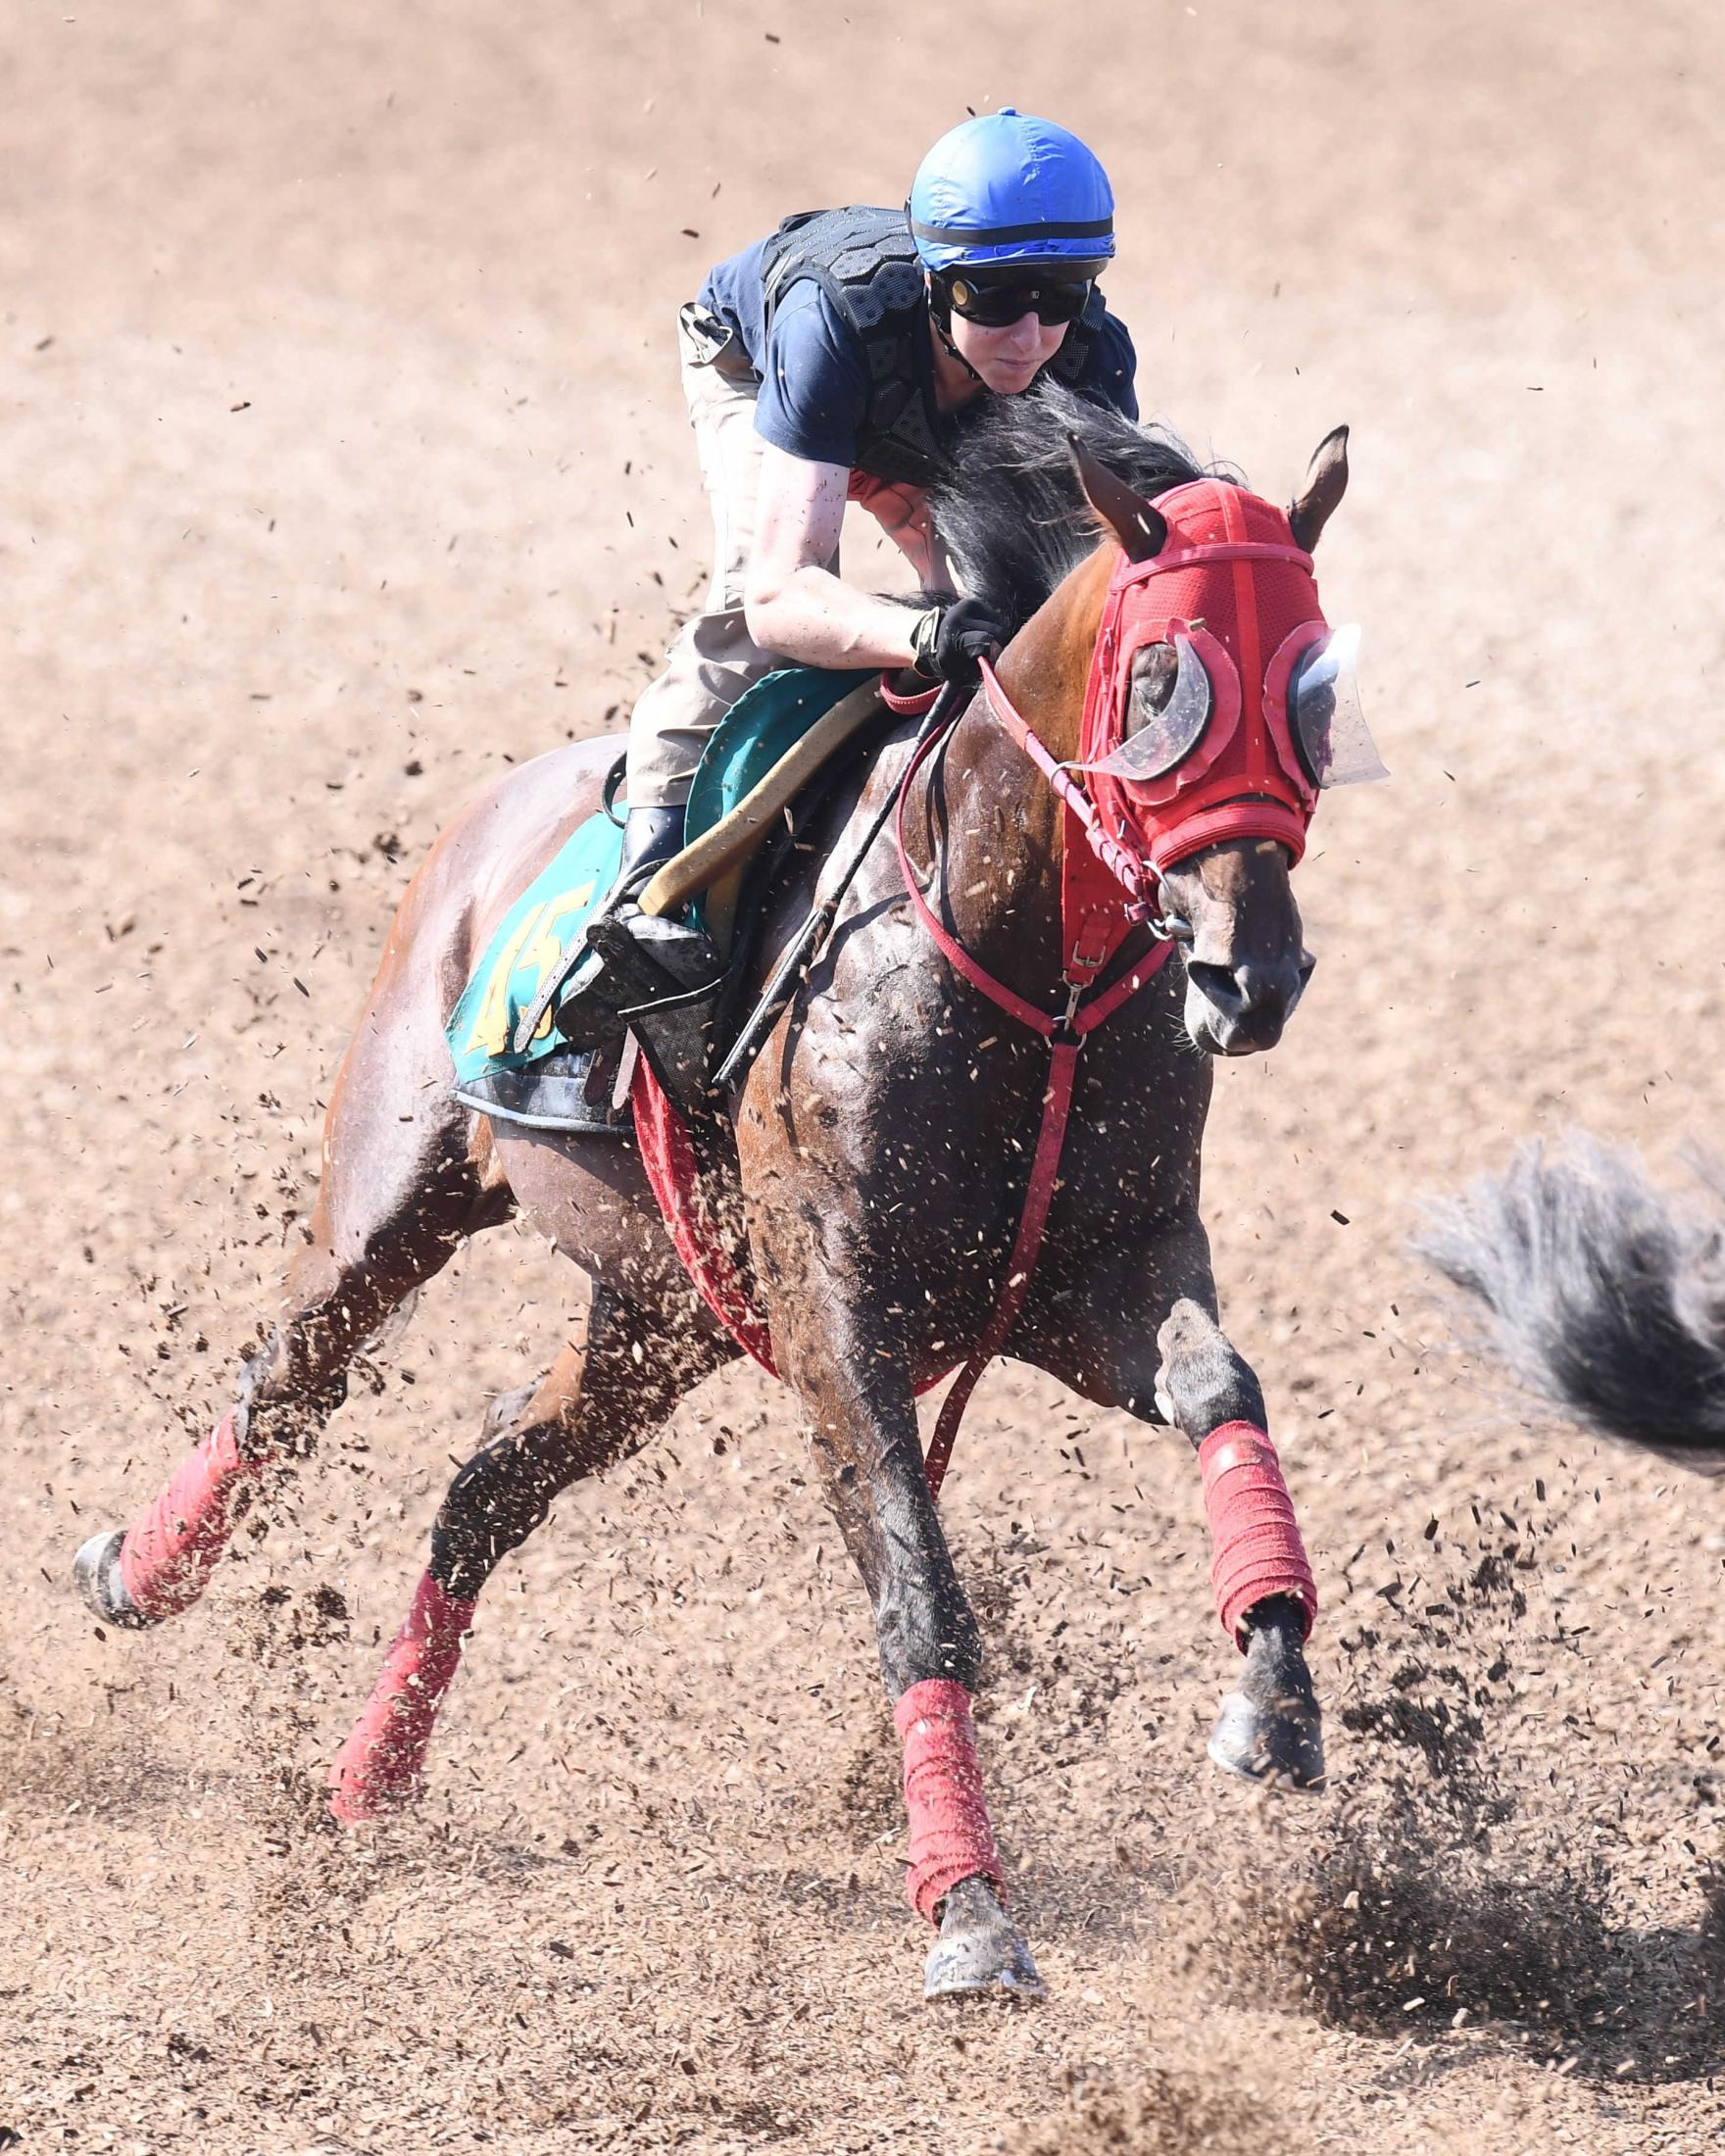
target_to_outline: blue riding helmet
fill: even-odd
[[[1079,138],[1052,122],[1009,109],[969,120],[946,133],[925,156],[915,175],[907,207],[910,228],[923,267],[937,274],[959,268],[1061,263],[1089,275],[1114,253],[1112,190],[1100,161]]]

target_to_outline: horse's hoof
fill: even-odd
[[[483,1417],[482,1438],[488,1442],[503,1435],[513,1427],[539,1390],[540,1380],[535,1380],[494,1396]]]
[[[1045,1988],[1025,1939],[1007,1917],[987,1881],[979,1877],[961,1882],[947,1896],[938,1938],[925,1963],[924,1998],[983,1994],[1032,1999],[1045,1997]]]
[[[1226,1695],[1208,1748],[1209,1759],[1229,1774],[1262,1785],[1315,1793],[1323,1788],[1326,1776],[1319,1709],[1297,1697],[1288,1697],[1267,1708],[1239,1690]]]
[[[74,1561],[73,1580],[82,1599],[101,1622],[124,1629],[143,1629],[150,1621],[136,1608],[125,1589],[119,1562],[125,1531],[114,1530],[93,1535],[78,1550]]]

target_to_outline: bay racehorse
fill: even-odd
[[[764,982],[863,833],[877,830],[823,951],[727,1102],[724,1182],[776,1370],[798,1397],[824,1494],[866,1586],[904,1757],[912,1901],[936,1929],[927,1991],[1038,1988],[1029,1947],[1010,1920],[970,1726],[979,1635],[949,1554],[918,1441],[915,1393],[960,1362],[1007,1349],[1102,1406],[1176,1425],[1200,1450],[1219,1616],[1245,1660],[1209,1748],[1234,1773],[1307,1788],[1323,1780],[1319,1712],[1303,1651],[1316,1601],[1256,1378],[1219,1330],[1199,1183],[1212,1056],[1273,1046],[1310,971],[1290,880],[1346,712],[1308,554],[1346,486],[1345,429],[1326,439],[1287,511],[1197,467],[1173,440],[1051,393],[1005,401],[974,429],[935,515],[963,580],[1022,624],[952,725],[890,724],[794,850],[749,963]],[[495,1126],[452,1100],[444,1023],[503,912],[598,802],[615,742],[563,748],[512,771],[444,832],[406,894],[327,1109],[320,1200],[269,1342],[245,1368],[231,1411],[132,1527],[86,1544],[76,1573],[109,1622],[151,1624],[194,1601],[267,1465],[301,1458],[341,1398],[354,1352],[468,1236],[518,1211],[591,1277],[584,1329],[538,1383],[501,1399],[437,1516],[427,1570],[368,1708],[331,1768],[331,1806],[353,1822],[419,1788],[428,1736],[486,1579],[570,1483],[628,1456],[738,1345],[692,1294],[632,1143]]]

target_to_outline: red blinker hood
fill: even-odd
[[[1209,845],[1237,837],[1265,837],[1285,845],[1297,864],[1317,796],[1296,750],[1286,700],[1296,660],[1328,634],[1308,555],[1295,544],[1286,513],[1243,489],[1205,478],[1172,489],[1154,504],[1168,525],[1166,541],[1155,558],[1134,562],[1122,552],[1109,585],[1086,691],[1078,761],[1108,836],[1162,870]],[[1210,711],[1203,733],[1173,769],[1146,781],[1093,768],[1122,746],[1129,728],[1133,655],[1178,634],[1190,640],[1209,678]]]

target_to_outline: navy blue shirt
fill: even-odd
[[[702,288],[697,304],[721,319],[737,339],[761,380],[754,424],[762,437],[794,457],[854,468],[871,382],[864,345],[814,277],[800,277],[778,298],[769,333],[765,328],[763,260],[773,234],[715,266]],[[1105,310],[1087,368],[1073,387],[1136,420],[1135,351],[1125,326]],[[937,433],[947,431],[948,418],[929,413]]]

